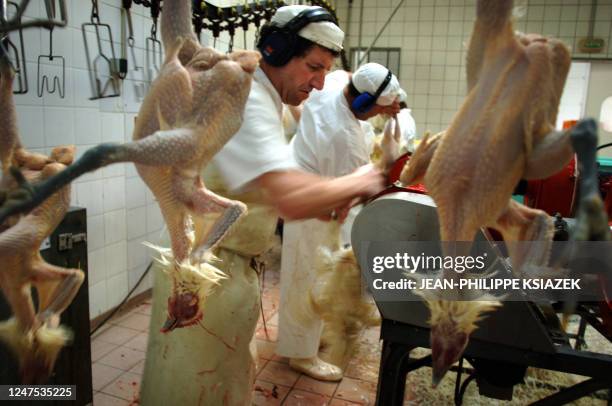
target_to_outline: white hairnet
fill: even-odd
[[[337,25],[332,22],[326,21],[322,21],[308,24],[297,33],[300,36],[326,48],[336,51],[340,51],[343,49],[342,45],[344,37],[344,33]],[[288,6],[280,7],[272,18],[271,23],[281,26],[286,24],[301,12],[308,9],[317,9],[321,7],[299,5]]]

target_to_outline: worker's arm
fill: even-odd
[[[269,172],[262,175],[254,181],[264,190],[270,204],[277,208],[281,217],[290,220],[318,217],[327,215],[335,209],[349,205],[354,198],[365,198],[382,190],[384,186],[384,180],[380,172],[368,166],[359,169],[354,173],[341,177],[331,179],[295,170],[289,171]]]

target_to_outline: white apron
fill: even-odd
[[[228,275],[205,302],[201,324],[175,330],[165,334],[159,331],[166,317],[166,302],[170,292],[171,283],[169,277],[163,274],[159,266],[155,267],[155,276],[151,322],[145,367],[141,392],[141,404],[149,406],[184,405],[250,405],[255,375],[256,350],[254,336],[259,315],[260,299],[258,275],[251,265],[251,260],[269,249],[278,219],[273,208],[258,203],[260,196],[255,192],[231,196],[220,184],[220,178],[214,174],[206,178],[206,184],[214,191],[227,197],[240,200],[248,205],[248,214],[241,219],[214,253],[222,262],[213,264]]]

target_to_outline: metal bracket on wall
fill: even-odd
[[[86,233],[75,233],[77,234],[69,233],[58,234],[58,251],[64,251],[72,249],[74,243],[87,242],[87,237]]]

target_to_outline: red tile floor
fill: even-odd
[[[263,312],[266,319],[267,336],[261,317],[256,332],[259,362],[254,390],[254,405],[328,405],[332,406],[365,405],[374,404],[380,351],[379,332],[378,328],[372,328],[364,331],[357,343],[354,356],[349,363],[344,378],[341,382],[332,383],[317,381],[289,368],[287,359],[276,356],[274,352],[276,345],[280,289],[278,270],[266,270],[263,297]],[[94,406],[121,405],[131,405],[138,397],[140,381],[143,371],[151,306],[149,301],[145,301],[130,312],[109,321],[92,339],[92,360],[94,399]]]
[[[267,335],[261,317],[256,332],[259,362],[254,390],[254,405],[324,405],[337,406],[374,404],[381,346],[378,328],[371,328],[364,331],[356,341],[352,357],[347,366],[344,379],[337,383],[319,382],[289,368],[288,360],[275,355],[277,333],[279,297],[280,293],[278,267],[266,270],[263,295],[263,310],[267,327]],[[136,405],[144,363],[151,306],[150,301],[146,301],[129,312],[112,320],[93,337],[92,346],[94,406],[121,405]],[[464,398],[464,404],[475,405],[507,404],[522,405],[531,403],[556,391],[555,385],[569,386],[587,378],[541,370],[530,369],[526,385],[516,385],[512,402],[495,401],[479,395],[476,385],[469,385]],[[437,390],[430,389],[431,371],[427,368],[422,368],[408,377],[404,405],[453,405],[455,373],[450,373]],[[589,326],[586,337],[590,350],[612,354],[612,345]],[[574,403],[581,406],[606,405],[606,400],[585,397]],[[544,388],[537,382],[545,382],[550,388]],[[416,356],[425,356],[427,351],[423,351]],[[572,331],[578,330],[576,321]]]

